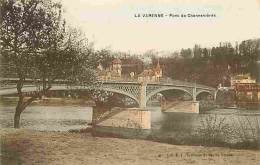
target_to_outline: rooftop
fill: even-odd
[[[155,75],[154,71],[150,69],[149,70],[145,70],[140,74],[137,76],[140,77],[153,76]]]

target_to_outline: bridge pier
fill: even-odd
[[[146,92],[147,82],[143,82],[141,83],[140,92],[140,104],[139,108],[146,108]]]
[[[197,94],[196,83],[195,86],[193,90],[192,91],[193,102],[196,102],[196,98]]]
[[[212,95],[212,99],[215,100],[216,100],[217,94],[217,92],[215,90]]]
[[[150,129],[151,127],[151,111],[145,110],[147,109],[133,108],[121,108],[115,111],[117,111],[117,112],[109,114],[106,116],[102,118],[104,118],[103,120],[101,119],[99,123],[97,125],[102,127],[114,127],[125,128],[144,129]],[[98,122],[96,119],[95,122]]]

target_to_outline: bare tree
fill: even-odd
[[[1,61],[7,69],[4,69],[6,75],[11,75],[18,78],[16,86],[19,98],[15,111],[14,122],[14,128],[20,128],[20,115],[29,104],[49,91],[54,83],[58,80],[62,80],[71,84],[85,85],[90,84],[95,80],[95,74],[90,64],[92,52],[91,46],[86,44],[85,40],[78,30],[67,28],[63,15],[62,5],[59,3],[52,2],[52,0],[1,0],[1,37],[0,41],[1,47]],[[37,91],[33,96],[28,99],[24,99],[23,88],[26,80],[30,80],[37,87]]]

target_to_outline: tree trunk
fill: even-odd
[[[21,112],[20,108],[17,107],[15,111],[14,120],[14,128],[20,128],[20,118]]]
[[[41,96],[52,87],[50,86],[44,91],[38,92],[38,94],[37,94],[24,102],[23,103],[24,98],[21,91],[21,88],[18,88],[19,97],[19,101],[18,102],[15,110],[14,121],[14,128],[20,128],[20,116],[24,109],[32,102]]]
[[[92,116],[92,123],[95,124],[98,120],[97,121],[98,113],[97,107],[93,107],[92,107],[93,109],[92,113],[93,111]]]

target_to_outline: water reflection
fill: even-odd
[[[147,107],[152,112],[151,125],[151,131],[172,132],[191,132],[202,126],[203,122],[206,122],[206,119],[211,116],[215,116],[216,120],[211,122],[219,123],[224,117],[226,123],[232,125],[238,126],[244,123],[245,127],[249,124],[245,124],[249,118],[251,124],[256,126],[258,121],[260,123],[260,110],[250,110],[228,109],[220,109],[209,111],[204,114],[193,114],[171,113],[163,113],[160,107]],[[71,129],[81,129],[86,128],[88,123],[92,121],[92,107],[61,107],[39,106],[30,106],[22,113],[21,118],[21,128],[28,128],[36,130],[59,131],[67,131]],[[13,127],[14,106],[0,106],[0,123],[1,127]],[[256,118],[251,121],[251,117]]]
[[[152,121],[151,126],[153,130],[159,130],[159,129],[163,131],[179,131],[185,129],[191,129],[194,122],[199,115],[200,114],[191,114],[173,113],[164,113],[161,111],[161,107],[150,107],[147,109],[151,110],[152,114]]]
[[[197,114],[175,113],[164,113],[161,111],[161,107],[150,107],[148,108],[152,113],[152,121],[151,125],[152,130],[156,131],[169,132],[193,132],[200,128],[211,126],[218,126],[222,122],[227,125],[238,128],[242,125],[243,129],[247,129],[247,130],[256,128],[260,121],[260,111],[258,110],[231,109],[218,109],[207,112],[203,114]]]

